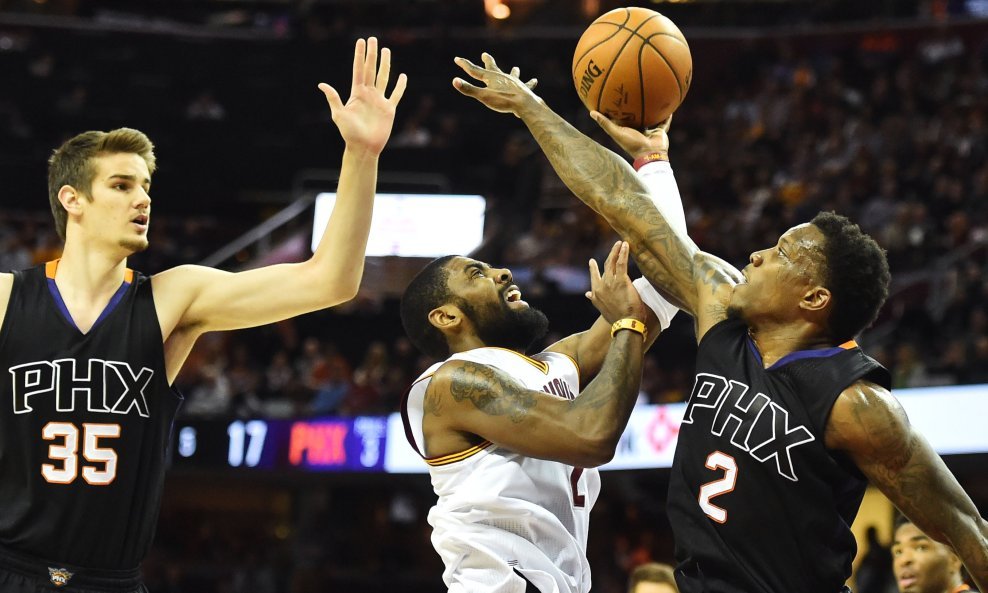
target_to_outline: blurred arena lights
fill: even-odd
[[[511,14],[511,8],[502,0],[484,0],[485,7],[485,11],[489,17],[499,20],[507,19]]]

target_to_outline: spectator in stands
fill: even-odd
[[[972,590],[965,582],[962,562],[948,546],[935,541],[919,530],[917,526],[903,516],[896,521],[892,548],[892,568],[900,593],[959,593]]]

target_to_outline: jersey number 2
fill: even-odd
[[[75,424],[63,422],[50,422],[42,428],[42,436],[44,440],[57,442],[49,446],[49,459],[61,463],[58,465],[45,463],[41,467],[41,474],[49,483],[70,484],[79,476],[79,460],[80,430]],[[117,454],[113,449],[100,447],[100,438],[119,438],[121,429],[120,424],[102,424],[84,423],[82,427],[82,455],[85,461],[102,466],[83,465],[81,473],[84,480],[91,485],[108,485],[115,480],[117,469]]]
[[[579,481],[586,468],[574,467],[570,477],[571,483],[574,507],[581,508],[585,507],[586,504],[585,499],[585,495],[579,493]]]
[[[714,470],[720,469],[725,471],[724,476],[720,479],[702,485],[699,492],[699,505],[708,517],[717,522],[722,524],[727,521],[727,511],[711,502],[713,498],[733,491],[736,483],[738,468],[734,458],[720,451],[715,451],[707,457],[705,467]]]

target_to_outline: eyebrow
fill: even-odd
[[[899,545],[903,545],[903,544],[908,542],[925,541],[929,542],[933,540],[924,534],[920,534],[911,537],[904,541],[897,540],[893,541],[893,546]]]
[[[484,271],[488,266],[480,262],[472,262],[463,267],[464,274],[468,272],[472,269],[476,269],[482,271]]]
[[[138,177],[134,175],[118,174],[113,174],[108,177],[107,180],[120,179],[133,182],[138,182]],[[141,185],[150,186],[151,182],[150,178],[145,178]]]

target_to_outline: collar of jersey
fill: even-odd
[[[830,357],[845,351],[859,347],[853,339],[838,346],[829,348],[794,351],[784,356],[766,370],[770,371],[775,370],[792,362],[804,359]],[[746,337],[747,343],[751,351],[758,361],[760,365],[763,365],[763,359],[753,339],[748,335]]]
[[[45,263],[45,273],[48,287],[58,309],[68,323],[81,332],[71,315],[60,293],[55,280],[57,269],[60,259],[56,259]],[[116,308],[133,281],[134,271],[128,268],[125,273],[124,280],[94,323],[90,331],[95,328]]]

